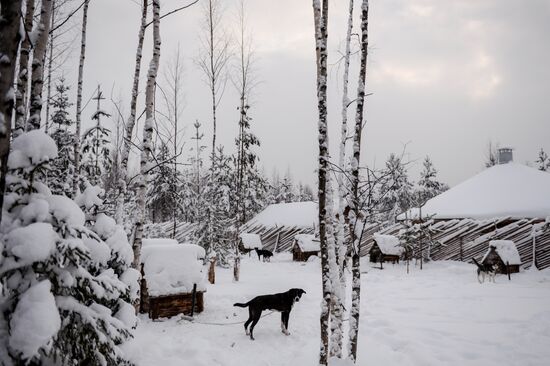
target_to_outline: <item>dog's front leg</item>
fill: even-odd
[[[288,335],[286,336],[290,335],[288,328],[289,312],[282,312],[281,317],[281,326],[283,334]]]

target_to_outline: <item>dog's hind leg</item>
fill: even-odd
[[[261,311],[257,313],[255,311],[253,314],[252,324],[250,326],[250,336],[251,340],[255,340],[253,334],[253,330],[255,326],[258,322],[261,316]]]
[[[251,315],[245,323],[244,322],[245,334],[248,335],[250,334],[248,328],[248,326],[252,320],[252,319]]]

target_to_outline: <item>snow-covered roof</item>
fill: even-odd
[[[497,253],[504,263],[504,264],[517,265],[521,265],[522,263],[517,249],[515,243],[511,240],[492,240],[489,244],[489,249],[483,258],[482,262],[485,260],[491,249],[491,247],[494,247]]]
[[[312,228],[318,225],[318,206],[316,202],[298,202],[273,204],[268,206],[251,220],[245,224],[246,227],[250,227],[256,225],[264,226],[270,228],[278,226],[286,226],[305,227]]]
[[[146,246],[142,248],[141,261],[144,265],[143,269],[149,295],[154,296],[159,296],[183,293],[190,293],[193,288],[193,284],[197,284],[197,291],[205,291],[205,279],[203,273],[203,266],[201,262],[197,260],[197,253],[196,246],[183,244],[179,245],[172,245],[158,245]]]
[[[295,237],[295,245],[299,245],[298,246],[302,251],[303,252],[315,252],[320,251],[320,240],[313,235],[311,234],[297,234]]]
[[[487,169],[430,200],[422,208],[422,217],[432,216],[436,219],[470,218],[477,219],[483,219],[500,217],[523,218],[544,218],[550,215],[550,178],[550,174],[521,164],[509,163],[497,165]],[[418,209],[407,212],[408,219],[418,217]],[[397,218],[405,219],[405,213]]]
[[[249,233],[242,233],[238,236],[240,236],[244,248],[249,249],[253,249],[255,248],[262,249],[262,244],[260,236],[261,235]]]
[[[399,246],[399,240],[396,236],[390,235],[374,234],[374,239],[376,243],[380,249],[383,254],[392,255],[401,255],[402,251],[403,251],[403,247]]]

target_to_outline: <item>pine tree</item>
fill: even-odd
[[[42,181],[49,169],[49,162],[59,155],[54,141],[40,130],[19,135],[14,141],[9,163],[10,173],[6,211],[7,215],[3,223],[1,236],[2,256],[0,260],[0,279],[5,295],[2,306],[4,320],[9,328],[8,338],[0,340],[0,348],[5,349],[15,364],[39,364],[51,359],[60,364],[85,364],[89,365],[130,364],[119,346],[131,336],[130,330],[136,323],[134,310],[130,303],[137,293],[138,272],[128,268],[132,259],[132,251],[122,228],[116,226],[113,220],[99,213],[98,208],[101,204],[96,187],[86,191],[76,199],[88,211],[86,216],[76,202],[65,196],[53,195]]]
[[[406,211],[411,207],[412,201],[412,184],[409,180],[407,170],[401,158],[392,153],[386,162],[383,174],[384,178],[381,182],[378,195],[380,204],[379,210],[384,221],[393,222],[398,214]]]
[[[437,171],[434,166],[430,158],[427,155],[423,163],[423,169],[420,174],[420,179],[418,182],[418,186],[414,192],[413,201],[414,206],[419,207],[423,206],[428,200],[438,195],[448,189],[447,185],[438,181],[437,179]]]
[[[61,78],[56,86],[56,96],[49,102],[53,110],[51,117],[51,124],[52,126],[50,135],[55,142],[58,148],[58,157],[51,162],[50,174],[47,180],[52,193],[64,195],[72,197],[72,182],[74,170],[74,145],[75,135],[70,129],[74,123],[69,117],[68,109],[73,105],[70,102],[67,94],[70,88],[66,86],[64,78]]]
[[[109,117],[110,115],[104,111],[98,108],[92,116],[92,120],[96,121],[95,125],[85,131],[82,137],[82,161],[81,165],[82,173],[88,180],[91,184],[96,185],[101,183],[106,172],[110,171],[112,163],[110,145],[110,139],[111,131],[101,124],[101,116]]]
[[[149,216],[153,222],[164,222],[172,219],[173,211],[179,212],[183,211],[182,199],[179,187],[182,180],[181,174],[177,169],[175,172],[171,165],[171,161],[175,159],[170,153],[169,148],[166,143],[162,143],[159,148],[155,158],[158,166],[150,172],[148,179],[149,183],[146,195],[147,197],[147,205],[149,212]]]
[[[199,224],[195,233],[197,243],[206,249],[208,256],[214,252],[218,255],[219,263],[227,267],[231,258],[233,237],[231,229],[233,219],[232,208],[232,195],[234,191],[234,182],[233,173],[231,167],[231,157],[225,154],[223,148],[219,147],[212,159],[212,165],[209,170],[209,177],[206,178],[208,183],[205,187],[202,194],[204,198],[204,205],[200,211]]]
[[[537,160],[534,162],[538,164],[538,170],[543,171],[547,171],[550,167],[550,160],[546,152],[541,147]]]

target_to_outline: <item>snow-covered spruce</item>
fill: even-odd
[[[113,220],[98,212],[101,208],[100,189],[90,186],[77,198],[77,203],[66,196],[54,195],[41,180],[48,171],[48,163],[58,155],[54,141],[41,131],[35,130],[21,135],[13,141],[13,149],[9,162],[8,186],[0,235],[0,248],[4,248],[0,257],[0,282],[3,289],[2,316],[0,323],[0,354],[9,355],[1,360],[5,365],[54,360],[56,364],[85,364],[90,365],[129,364],[119,346],[131,337],[131,329],[137,322],[130,303],[137,294],[138,273],[128,268],[132,259],[132,252],[122,228],[114,224]],[[85,214],[78,204],[86,210]]]

